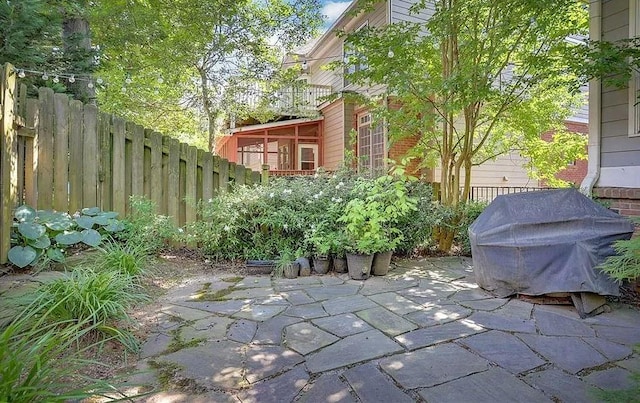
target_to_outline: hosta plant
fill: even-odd
[[[100,246],[104,235],[121,231],[124,227],[122,223],[116,219],[118,212],[103,212],[98,207],[86,208],[72,216],[67,213],[58,212],[49,210],[36,210],[28,206],[24,205],[15,209],[12,236],[13,246],[7,255],[10,262],[21,268],[34,264],[42,258],[57,262],[63,262],[65,258],[64,250],[72,245],[83,244],[93,247]]]

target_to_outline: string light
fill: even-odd
[[[393,58],[395,55],[392,49],[389,49],[388,54],[388,58]]]
[[[24,78],[26,75],[24,70],[22,69],[20,69],[18,73],[18,77],[20,78]]]
[[[41,77],[43,79],[41,80],[47,81],[49,77],[47,73],[45,72],[44,72]]]
[[[158,77],[157,80],[158,84],[162,84],[164,83],[164,79],[162,77]]]
[[[59,83],[60,80],[57,74],[56,77],[55,75],[52,81],[55,83]]]
[[[74,75],[71,75],[68,80],[70,84],[71,83],[75,83],[76,80]]]
[[[301,65],[302,70],[307,70],[308,64],[307,65],[307,60],[304,60]]]

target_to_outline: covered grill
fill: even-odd
[[[537,295],[560,293],[593,293],[601,295],[619,295],[619,287],[610,277],[594,268],[613,252],[612,243],[617,240],[630,238],[634,230],[633,224],[627,219],[587,198],[575,189],[563,189],[530,192],[499,196],[489,205],[469,228],[474,270],[477,283],[483,288],[503,297],[515,294]]]

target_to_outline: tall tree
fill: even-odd
[[[99,1],[90,21],[102,51],[101,72],[112,85],[101,92],[100,100],[108,106],[126,103],[131,111],[148,120],[162,120],[164,116],[178,116],[189,108],[205,117],[202,124],[206,127],[208,146],[212,148],[220,119],[227,113],[241,113],[243,103],[237,101],[251,92],[259,93],[270,82],[280,75],[279,65],[283,51],[304,42],[321,24],[319,0],[217,0],[204,2],[196,0],[109,0]],[[152,104],[158,107],[152,111],[146,109]]]
[[[584,157],[586,138],[566,132],[562,123],[578,100],[569,90],[570,77],[563,57],[573,46],[565,40],[569,35],[583,33],[587,27],[586,6],[572,0],[436,0],[417,3],[413,11],[429,6],[436,10],[427,23],[404,23],[360,30],[346,35],[346,40],[354,51],[347,62],[349,80],[366,85],[381,84],[387,88],[383,96],[393,98],[401,108],[386,108],[387,103],[371,100],[380,117],[385,118],[391,140],[418,133],[422,138],[415,152],[428,162],[437,162],[441,171],[441,202],[454,209],[468,198],[473,167],[507,152],[516,151],[530,160],[536,176],[554,182],[552,173],[576,158]],[[453,232],[444,228],[440,231],[439,248],[449,250],[453,240]],[[547,143],[541,139],[541,133],[555,129],[554,141]],[[367,67],[363,69],[348,69],[355,64]]]

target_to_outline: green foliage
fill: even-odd
[[[345,224],[345,230],[350,243],[348,247],[351,252],[368,254],[390,250],[394,250],[403,237],[402,232],[397,226],[398,222],[416,208],[416,200],[408,196],[406,184],[402,177],[396,178],[387,174],[372,181],[361,181],[357,183],[352,192],[352,198],[347,204],[342,215],[337,221]]]
[[[48,318],[55,321],[87,324],[100,333],[114,338],[133,351],[137,351],[137,342],[131,333],[115,326],[116,322],[129,320],[127,311],[133,304],[144,301],[148,298],[133,277],[115,270],[96,271],[90,268],[76,267],[72,271],[53,281],[42,285],[36,290],[33,305],[41,312],[47,312]]]
[[[640,277],[640,236],[635,236],[628,240],[618,240],[613,245],[616,254],[608,257],[598,268],[619,282],[628,281],[634,281]],[[636,219],[636,224],[640,224],[640,219]]]
[[[578,48],[574,57],[570,58],[571,66],[581,80],[577,85],[586,83],[589,79],[596,78],[601,79],[605,85],[619,88],[623,88],[627,87],[634,71],[640,71],[640,37],[635,37],[614,42],[602,41],[587,41],[586,44]]]
[[[103,212],[98,207],[81,209],[82,211],[71,216],[67,213],[63,213],[47,210],[35,210],[28,206],[23,205],[15,209],[12,236],[12,241],[15,245],[10,249],[8,257],[10,262],[21,268],[37,263],[39,259],[45,259],[57,262],[64,262],[65,258],[64,252],[66,248],[81,243],[95,248],[101,244],[103,236],[121,231],[124,227],[116,218],[118,214],[114,212]]]
[[[380,97],[389,97],[403,107],[387,108],[388,103],[376,98],[359,100],[372,106],[376,120],[385,119],[392,142],[418,133],[421,138],[413,154],[422,157],[426,164],[441,166],[441,198],[443,205],[454,206],[465,201],[469,193],[473,167],[508,152],[517,152],[525,156],[534,156],[532,162],[539,177],[549,177],[551,171],[566,167],[566,162],[584,155],[585,140],[575,136],[567,144],[568,134],[558,135],[551,152],[557,159],[543,158],[539,138],[543,132],[561,130],[563,120],[570,115],[571,108],[585,101],[582,97],[570,92],[574,77],[568,72],[567,57],[576,49],[564,39],[569,35],[585,33],[588,23],[586,9],[583,4],[574,1],[468,0],[438,1],[432,2],[418,2],[412,7],[415,12],[433,6],[435,13],[427,22],[390,24],[383,27],[368,27],[343,35],[354,52],[346,61],[333,63],[334,67],[352,72],[345,77],[357,86],[383,85],[386,90]],[[366,65],[367,69],[353,69],[357,65]],[[451,245],[445,242],[440,245],[446,249]],[[366,6],[374,1],[363,1]]]
[[[167,246],[170,241],[174,239],[177,234],[177,229],[174,223],[169,217],[156,214],[157,206],[151,200],[138,196],[132,196],[130,199],[130,211],[127,217],[123,220],[124,230],[118,234],[118,239],[124,240],[130,249],[134,250],[138,253],[145,253],[149,255],[155,254]]]
[[[77,401],[94,396],[114,392],[115,388],[107,382],[83,378],[84,387],[75,390],[70,387],[70,381],[79,379],[78,375],[84,366],[99,363],[83,359],[83,352],[97,345],[91,344],[79,347],[86,336],[98,328],[89,320],[80,321],[72,320],[55,321],[51,316],[52,311],[58,308],[54,305],[44,310],[39,306],[39,299],[30,305],[0,332],[0,402],[58,402]],[[64,296],[57,304],[66,303]]]
[[[261,104],[261,99],[277,90],[276,82],[287,81],[287,74],[281,75],[281,64],[283,53],[303,43],[316,32],[321,23],[318,0],[269,0],[265,1],[243,0],[219,0],[215,4],[194,0],[182,0],[171,2],[134,2],[123,0],[101,0],[93,7],[90,19],[96,43],[100,44],[103,56],[100,60],[100,75],[105,77],[110,85],[100,89],[97,96],[106,111],[127,113],[126,117],[146,126],[163,129],[167,134],[198,139],[189,142],[199,145],[211,145],[214,133],[227,113],[244,118],[253,103]],[[127,74],[131,75],[132,83],[124,85]]]
[[[224,193],[200,205],[200,211],[203,219],[189,225],[185,230],[183,241],[197,243],[215,259],[274,259],[280,256],[280,251],[288,248],[292,250],[302,249],[303,254],[310,254],[312,246],[307,240],[311,231],[322,223],[335,224],[350,196],[350,189],[356,182],[351,173],[344,172],[333,175],[319,174],[315,177],[272,178],[268,185],[250,187],[244,186],[235,188],[232,192]]]
[[[422,244],[431,237],[433,227],[435,222],[437,205],[433,200],[432,190],[430,185],[421,181],[414,181],[407,184],[407,189],[408,195],[416,200],[416,209],[401,217],[398,221],[397,226],[402,232],[403,237],[399,242],[395,250],[396,254],[406,255],[410,255]]]
[[[90,259],[94,262],[93,265],[97,271],[115,271],[133,277],[139,277],[145,273],[145,266],[149,257],[148,245],[130,242],[121,243],[111,239],[105,241],[104,245],[97,248],[99,254],[97,257],[93,256]]]

